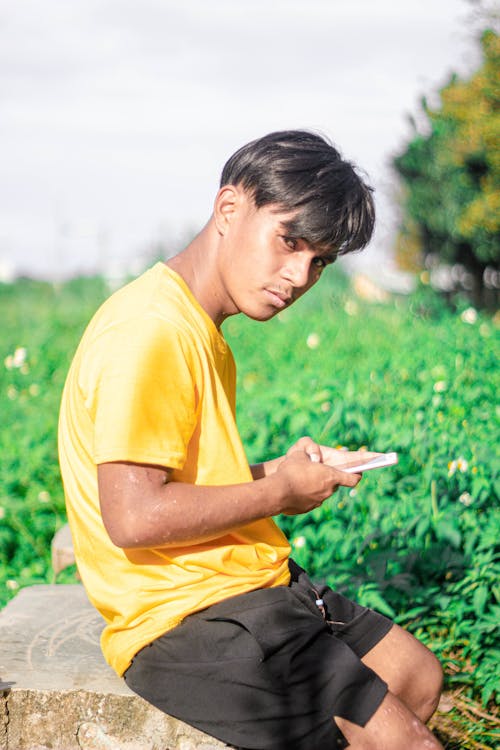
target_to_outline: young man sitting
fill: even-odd
[[[442,673],[436,658],[419,642],[388,619],[324,587],[318,589],[290,558],[290,545],[271,517],[280,514],[303,514],[317,507],[340,486],[354,487],[361,478],[334,467],[356,456],[321,445],[303,436],[282,457],[249,467],[235,421],[235,364],[220,327],[227,317],[240,313],[262,322],[270,319],[313,287],[337,256],[365,247],[371,237],[375,217],[371,191],[331,144],[307,131],[274,132],[243,147],[225,164],[212,215],[198,236],[177,256],[154,267],[116,293],[99,310],[85,332],[70,369],[62,399],[59,440],[60,460],[78,568],[89,597],[107,622],[101,639],[104,656],[132,689],[165,712],[191,724],[236,747],[257,750],[326,750],[343,747],[383,750],[436,750],[441,746],[424,725],[438,704]]]

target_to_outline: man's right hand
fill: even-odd
[[[309,512],[320,505],[337,490],[339,486],[353,487],[357,485],[361,478],[359,474],[348,474],[326,464],[312,461],[309,455],[305,451],[293,450],[283,459],[276,471],[276,479],[284,483],[283,491],[284,495],[282,513],[289,515],[295,515]]]

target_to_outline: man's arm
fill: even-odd
[[[340,486],[356,486],[361,476],[346,474],[324,463],[312,461],[308,454],[296,445],[284,458],[279,459],[273,472],[252,482],[223,486],[200,486],[172,481],[172,473],[168,468],[123,462],[105,463],[98,466],[99,497],[104,524],[113,543],[122,548],[187,545],[208,541],[242,525],[281,513],[292,515],[305,513],[317,507]]]

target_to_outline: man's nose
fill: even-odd
[[[302,256],[298,253],[288,259],[289,261],[284,271],[285,278],[290,281],[295,288],[300,288],[306,286],[310,279],[311,265],[311,259],[305,256]]]

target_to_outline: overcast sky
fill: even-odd
[[[12,267],[37,275],[55,277],[133,260],[161,244],[173,249],[207,220],[223,163],[241,144],[273,130],[298,127],[318,130],[331,138],[344,154],[365,170],[376,188],[379,222],[373,249],[367,251],[366,264],[390,249],[394,215],[391,198],[395,187],[387,164],[412,134],[407,115],[417,113],[419,98],[444,84],[453,70],[466,74],[479,62],[472,30],[471,5],[465,0],[140,0],[0,0],[0,278]]]

